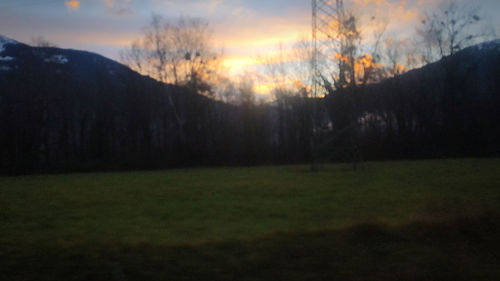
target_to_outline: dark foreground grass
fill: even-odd
[[[327,165],[320,173],[308,173],[306,166],[298,174],[293,167],[271,167],[224,169],[206,169],[127,173],[89,174],[6,178],[0,179],[0,280],[500,280],[500,159],[483,160],[451,160],[404,162],[368,163],[363,170],[355,172],[343,165]]]
[[[499,280],[500,275],[499,242],[500,228],[499,217],[487,214],[472,218],[453,219],[444,222],[418,223],[396,227],[389,227],[376,224],[363,224],[348,229],[305,232],[289,234],[278,234],[249,241],[234,241],[191,245],[167,246],[155,243],[125,244],[112,242],[40,245],[13,245],[2,250],[2,280],[384,280],[389,281],[394,280]]]

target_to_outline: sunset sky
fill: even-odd
[[[201,17],[208,20],[214,32],[214,45],[225,50],[226,64],[236,73],[253,64],[258,56],[275,49],[280,42],[285,45],[302,38],[310,38],[311,22],[311,0],[305,0],[84,0],[0,0],[0,34],[20,41],[29,43],[33,37],[42,36],[60,47],[86,50],[98,53],[113,59],[119,59],[119,51],[141,35],[141,29],[150,21],[152,13],[161,14],[168,18],[175,18],[183,15],[188,16]],[[437,5],[435,0],[352,0],[345,3],[356,4],[355,13],[386,20],[390,23],[386,34],[411,37],[415,23],[425,11]],[[466,2],[480,4],[482,12],[500,35],[500,19],[496,16],[500,11],[500,0],[469,0]]]

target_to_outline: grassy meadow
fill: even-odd
[[[349,165],[338,164],[326,165],[318,172],[310,172],[308,166],[276,166],[266,167],[186,169],[159,171],[31,176],[0,178],[0,280],[500,280],[500,159],[451,159],[445,160],[385,162],[365,163],[359,171],[353,171]]]

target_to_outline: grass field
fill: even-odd
[[[361,171],[353,171],[346,165],[326,165],[320,172],[311,173],[305,165],[298,172],[294,166],[238,168],[216,168],[143,172],[52,175],[0,178],[0,280],[500,280],[500,159],[459,159],[448,160],[366,163]]]

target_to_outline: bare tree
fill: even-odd
[[[121,55],[122,61],[134,69],[138,71],[151,76],[163,82],[178,85],[198,85],[204,80],[208,80],[215,71],[219,59],[219,55],[214,49],[211,44],[212,33],[207,22],[199,18],[182,17],[174,21],[169,21],[158,15],[153,15],[151,22],[144,30],[142,38],[132,43],[131,47],[123,51]]]
[[[42,36],[36,36],[38,37],[33,37],[31,41],[32,45],[36,47],[57,47],[57,45],[51,42]]]
[[[243,105],[244,106],[251,106],[255,104],[256,102],[256,95],[255,91],[254,82],[251,76],[252,75],[242,75],[240,79],[239,80],[237,88],[239,94],[238,98],[240,99],[239,104]]]
[[[480,7],[474,6],[461,5],[455,1],[452,0],[447,2],[438,10],[424,17],[417,28],[417,33],[421,39],[425,47],[424,58],[427,63],[446,56],[452,55],[466,47],[486,39],[492,35],[490,29],[484,27],[482,23],[482,18],[478,13]]]
[[[179,86],[186,86],[198,93],[208,95],[213,93],[212,88],[208,80],[213,77],[218,63],[219,57],[212,47],[211,42],[212,33],[207,22],[199,18],[183,17],[173,21],[169,21],[158,15],[153,15],[150,24],[144,29],[142,37],[132,43],[130,47],[121,53],[122,62],[128,65],[133,69],[167,84],[173,84]],[[177,109],[176,102],[171,95],[167,95],[169,108],[174,117],[181,142],[185,140],[184,128],[186,121],[184,116]]]
[[[292,96],[299,95],[306,97],[310,96],[313,66],[313,49],[310,40],[302,39],[294,43],[292,46],[285,48],[282,43],[278,44],[276,53],[261,59],[264,69],[264,75],[261,77],[267,85],[272,85],[273,98],[276,99],[284,95]]]
[[[310,84],[313,80],[314,64],[313,62],[314,52],[312,44],[309,40],[303,38],[295,43],[293,47],[293,51],[292,56],[294,59],[294,68],[295,78],[294,76],[295,85],[298,91],[303,94],[307,93],[307,96],[309,96],[312,89]],[[321,69],[322,65],[320,63],[317,67]]]
[[[338,0],[337,3],[337,12],[335,22],[331,25],[335,31],[336,35],[335,37],[331,38],[334,46],[337,50],[335,57],[334,57],[338,65],[338,76],[335,82],[335,86],[338,88],[343,88],[348,86],[355,87],[356,85],[355,61],[358,54],[361,37],[358,28],[358,22],[356,17],[352,14],[345,10],[342,0]]]
[[[144,73],[148,71],[144,68],[147,67],[145,60],[145,53],[142,48],[140,40],[137,40],[132,43],[130,47],[121,51],[120,54],[120,59],[123,63],[127,65],[132,69],[140,73],[147,74],[152,74],[150,73]]]
[[[393,77],[404,73],[407,67],[403,63],[405,59],[404,57],[404,52],[407,48],[406,47],[406,40],[400,40],[391,38],[387,38],[384,43],[384,49],[385,57],[387,61],[387,65],[386,68],[389,75]],[[407,56],[406,60],[408,60]]]
[[[232,104],[237,104],[238,99],[237,94],[236,86],[234,82],[229,78],[225,77],[220,77],[217,84],[217,93],[216,98],[221,101],[225,103]]]

